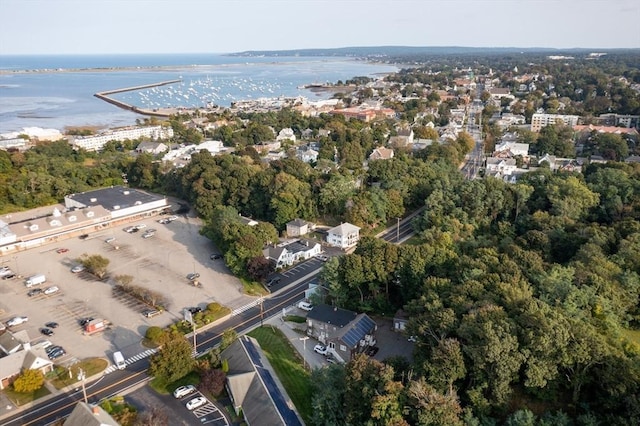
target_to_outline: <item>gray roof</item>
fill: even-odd
[[[288,226],[295,226],[300,227],[304,226],[308,224],[309,223],[304,220],[299,218],[297,218],[291,221],[286,224]]]
[[[249,336],[242,336],[221,353],[221,357],[228,361],[229,370],[227,374],[227,380],[235,405],[241,407],[248,424],[255,425],[287,425],[298,426],[302,425],[295,412],[289,407],[287,395],[282,393],[271,372],[271,368],[267,360],[264,356],[257,341]]]
[[[357,318],[341,330],[336,337],[343,341],[350,348],[355,348],[364,337],[369,334],[372,334],[376,327],[376,323],[369,317],[365,314],[359,314]]]
[[[83,402],[78,402],[71,414],[64,422],[64,426],[120,426],[106,411],[99,406],[91,406]]]
[[[110,211],[114,210],[115,205],[121,209],[132,207],[141,204],[145,204],[164,199],[164,197],[144,192],[140,190],[130,188],[126,188],[122,186],[115,186],[76,194],[72,194],[66,197],[85,206],[92,206],[99,205]]]
[[[343,235],[341,236],[347,235],[350,233],[359,231],[361,228],[355,225],[348,223],[342,223],[342,224],[328,230],[328,234]]]
[[[307,318],[321,322],[334,325],[338,327],[343,327],[347,325],[357,317],[357,313],[344,309],[339,308],[332,306],[322,304],[320,305],[314,305],[313,309],[307,314]]]

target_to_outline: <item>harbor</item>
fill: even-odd
[[[168,117],[176,112],[177,108],[149,109],[141,108],[110,97],[112,94],[136,91],[168,85],[182,82],[181,78],[172,80],[165,81],[143,85],[116,89],[95,93],[94,96],[106,102],[116,106],[122,109],[149,116],[164,117]]]

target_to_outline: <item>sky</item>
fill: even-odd
[[[250,50],[274,50],[394,45],[413,46],[519,47],[582,48],[640,48],[640,1],[636,0],[0,0],[0,55],[15,54],[116,54],[139,53],[226,53]]]

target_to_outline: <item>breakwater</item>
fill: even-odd
[[[155,83],[111,90],[95,93],[94,96],[104,101],[120,108],[144,115],[162,117],[168,117],[175,112],[173,109],[161,110],[155,109],[153,110],[141,108],[126,103],[108,96],[114,94],[140,90],[167,85],[178,83],[183,80],[177,79],[176,80],[172,80]]]

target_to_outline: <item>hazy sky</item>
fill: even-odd
[[[429,46],[600,48],[640,47],[640,1],[636,0],[35,0],[0,0],[0,54],[141,53],[221,53],[254,50],[390,45]]]

